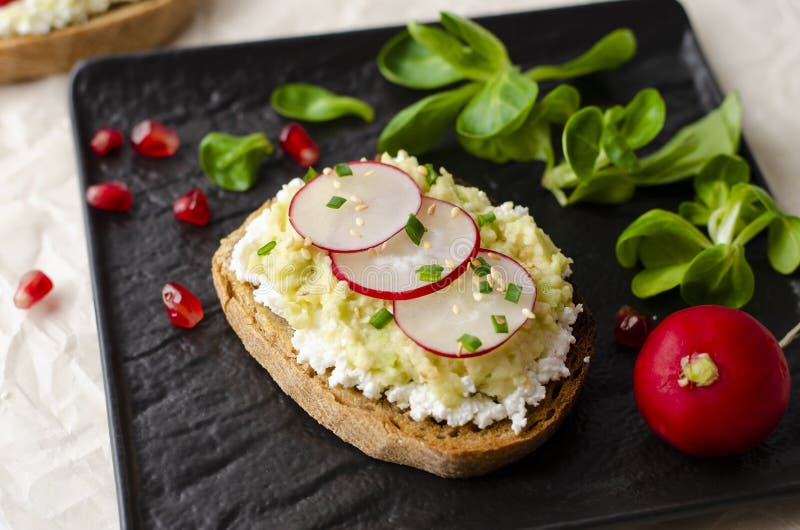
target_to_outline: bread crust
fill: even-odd
[[[212,259],[213,281],[226,317],[248,352],[266,369],[282,390],[323,426],[371,457],[421,469],[445,478],[462,478],[482,475],[515,461],[536,449],[554,433],[570,411],[584,380],[594,348],[596,329],[586,304],[572,329],[576,339],[568,355],[567,364],[571,374],[568,378],[547,384],[545,399],[535,408],[528,407],[528,423],[519,435],[512,432],[510,420],[506,419],[480,430],[472,424],[454,428],[431,420],[415,421],[405,412],[384,398],[374,400],[366,397],[357,389],[329,386],[326,375],[318,375],[311,368],[298,363],[291,341],[293,330],[285,320],[254,300],[252,285],[238,281],[229,267],[234,246],[244,235],[247,224],[269,206],[269,200],[237,229],[224,239]]]

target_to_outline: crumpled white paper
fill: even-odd
[[[67,102],[67,78],[62,76],[29,83],[0,87],[0,301],[0,529],[98,529],[119,527],[99,356]],[[684,1],[711,65],[725,89],[740,89],[745,110],[745,134],[782,205],[800,214],[800,190],[793,182],[800,174],[800,82],[800,4],[795,0],[753,2],[746,0],[688,0]],[[410,17],[431,20],[441,8],[469,15],[505,12],[573,3],[569,0],[464,0],[377,2],[373,0],[268,2],[247,0],[201,0],[196,20],[179,41],[179,45],[239,41],[401,23]],[[800,500],[778,501],[676,523],[664,523],[646,528],[790,529],[800,527]],[[56,286],[47,299],[28,313],[15,309],[10,301],[20,275],[32,268],[44,269]]]

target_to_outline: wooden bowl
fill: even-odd
[[[189,22],[195,10],[196,0],[147,0],[137,3],[118,6],[85,22],[63,28],[44,35],[17,37],[0,40],[0,82],[16,81],[69,71],[75,63],[93,56],[152,48],[168,41]]]

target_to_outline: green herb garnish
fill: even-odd
[[[479,292],[484,294],[491,293],[492,289],[487,280],[481,280],[479,283]]]
[[[440,265],[436,264],[431,264],[429,265],[424,265],[420,267],[415,271],[420,281],[431,282],[439,281],[441,279],[444,268]]]
[[[277,243],[274,240],[269,242],[260,248],[258,249],[257,254],[258,256],[262,256],[267,255],[276,247]]]
[[[491,320],[496,333],[508,333],[508,324],[505,315],[491,315]]]
[[[258,169],[262,161],[273,152],[273,146],[262,132],[240,137],[218,132],[210,132],[202,140],[199,147],[199,158],[201,167],[206,176],[219,187],[231,191],[246,191],[254,185],[258,177]]]
[[[309,167],[303,179],[304,182],[307,183],[312,180],[318,176],[318,172],[312,167]]]
[[[329,208],[335,209],[339,209],[347,200],[340,196],[332,196],[326,205]]]
[[[410,21],[406,30],[388,41],[378,56],[378,68],[389,81],[413,88],[425,89],[440,88],[465,79],[471,81],[458,88],[433,94],[402,110],[391,120],[380,135],[377,149],[393,152],[401,148],[420,154],[434,146],[454,125],[462,144],[470,152],[482,158],[528,161],[534,159],[544,160],[552,150],[548,122],[541,118],[543,111],[536,102],[539,81],[570,78],[616,67],[630,59],[635,52],[636,43],[632,33],[626,29],[614,31],[599,41],[584,54],[564,64],[542,66],[523,72],[511,63],[505,46],[496,36],[475,22],[443,11],[440,16],[441,27],[421,25]],[[533,114],[536,118],[523,134],[516,134]]]
[[[505,300],[509,301],[515,304],[519,302],[522,292],[522,288],[518,285],[513,283],[509,283],[505,295]]]
[[[409,214],[409,217],[405,227],[405,231],[413,243],[418,247],[421,243],[422,237],[427,230],[418,218],[413,214]]]
[[[488,275],[491,271],[491,267],[489,263],[482,257],[478,257],[470,259],[470,266],[476,275],[482,277]]]
[[[339,177],[352,176],[353,174],[352,170],[347,163],[340,163],[336,164],[334,168],[336,173]]]
[[[750,169],[745,161],[737,157],[720,155],[708,161],[694,181],[696,200],[680,204],[680,215],[657,208],[643,214],[624,230],[616,244],[617,259],[622,266],[630,268],[641,262],[643,269],[632,279],[631,288],[636,297],[645,298],[679,287],[681,295],[689,305],[716,304],[739,308],[751,299],[754,292],[754,275],[745,255],[745,245],[765,229],[769,231],[767,255],[773,268],[784,275],[794,272],[800,264],[800,218],[782,211],[766,190],[749,183]],[[705,226],[707,234],[698,229],[696,225]]]
[[[489,213],[482,214],[477,216],[476,220],[479,227],[480,228],[487,224],[494,222],[496,220],[496,216],[494,212],[487,212]]]
[[[367,122],[371,122],[374,117],[374,109],[367,103],[352,97],[338,95],[321,87],[303,83],[292,83],[279,86],[271,93],[271,104],[277,113],[289,118],[312,122],[318,122],[329,121],[347,115],[355,115]]]
[[[476,351],[482,344],[480,339],[472,335],[464,334],[458,338],[457,342],[461,344],[465,350],[471,353]]]
[[[370,318],[369,323],[370,324],[377,329],[383,329],[388,323],[392,321],[393,317],[392,313],[385,308],[382,308],[378,311]]]
[[[551,191],[562,205],[584,202],[607,203],[622,203],[631,199],[637,187],[661,185],[685,179],[697,174],[710,159],[719,154],[732,155],[738,150],[741,130],[741,109],[738,97],[735,93],[729,95],[718,108],[699,120],[683,128],[664,145],[653,153],[639,159],[636,150],[648,145],[662,129],[665,121],[665,104],[657,90],[646,89],[639,92],[627,106],[614,106],[604,111],[595,106],[585,107],[571,116],[565,125],[562,138],[564,161],[548,169],[543,176],[542,184]]]
[[[427,173],[425,176],[427,182],[431,187],[435,184],[438,179],[439,175],[435,170],[433,164],[428,163],[423,166],[427,169]]]

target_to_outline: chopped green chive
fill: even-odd
[[[426,176],[426,180],[429,185],[433,186],[436,182],[439,176],[435,170],[432,164],[429,163],[424,165],[428,172]]]
[[[312,167],[309,167],[307,171],[305,177],[304,175],[303,180],[306,184],[307,183],[313,179],[318,176],[318,172]]]
[[[274,240],[269,242],[260,248],[258,249],[257,254],[259,256],[263,256],[268,254],[276,247],[277,243]]]
[[[514,303],[518,303],[522,292],[522,290],[520,286],[516,284],[510,283],[507,288],[505,296],[505,299]]]
[[[480,228],[487,224],[494,222],[496,219],[494,212],[489,212],[485,214],[478,215],[477,219],[477,223]]]
[[[482,257],[479,257],[470,259],[470,265],[474,272],[480,277],[490,274],[491,270],[491,265]]]
[[[409,237],[415,245],[419,246],[423,235],[427,230],[425,227],[414,214],[409,214],[409,217],[405,227],[405,230]]]
[[[352,176],[353,174],[352,170],[348,164],[344,163],[336,164],[334,168],[336,173],[339,177]]]
[[[482,344],[481,340],[476,337],[468,334],[464,334],[456,340],[469,352],[475,352]]]
[[[332,196],[331,198],[326,205],[329,208],[335,209],[339,209],[346,201],[346,199],[342,197],[338,196]]]
[[[416,270],[416,272],[420,281],[433,282],[437,281],[441,279],[444,268],[440,265],[436,264],[422,266]]]
[[[382,308],[378,311],[370,318],[369,323],[370,324],[377,329],[383,329],[388,323],[392,321],[393,317],[392,313],[385,308]]]
[[[505,315],[491,315],[491,320],[496,333],[508,333],[508,327],[507,320]]]
[[[491,293],[492,289],[487,280],[481,280],[479,283],[479,292],[484,294]]]

